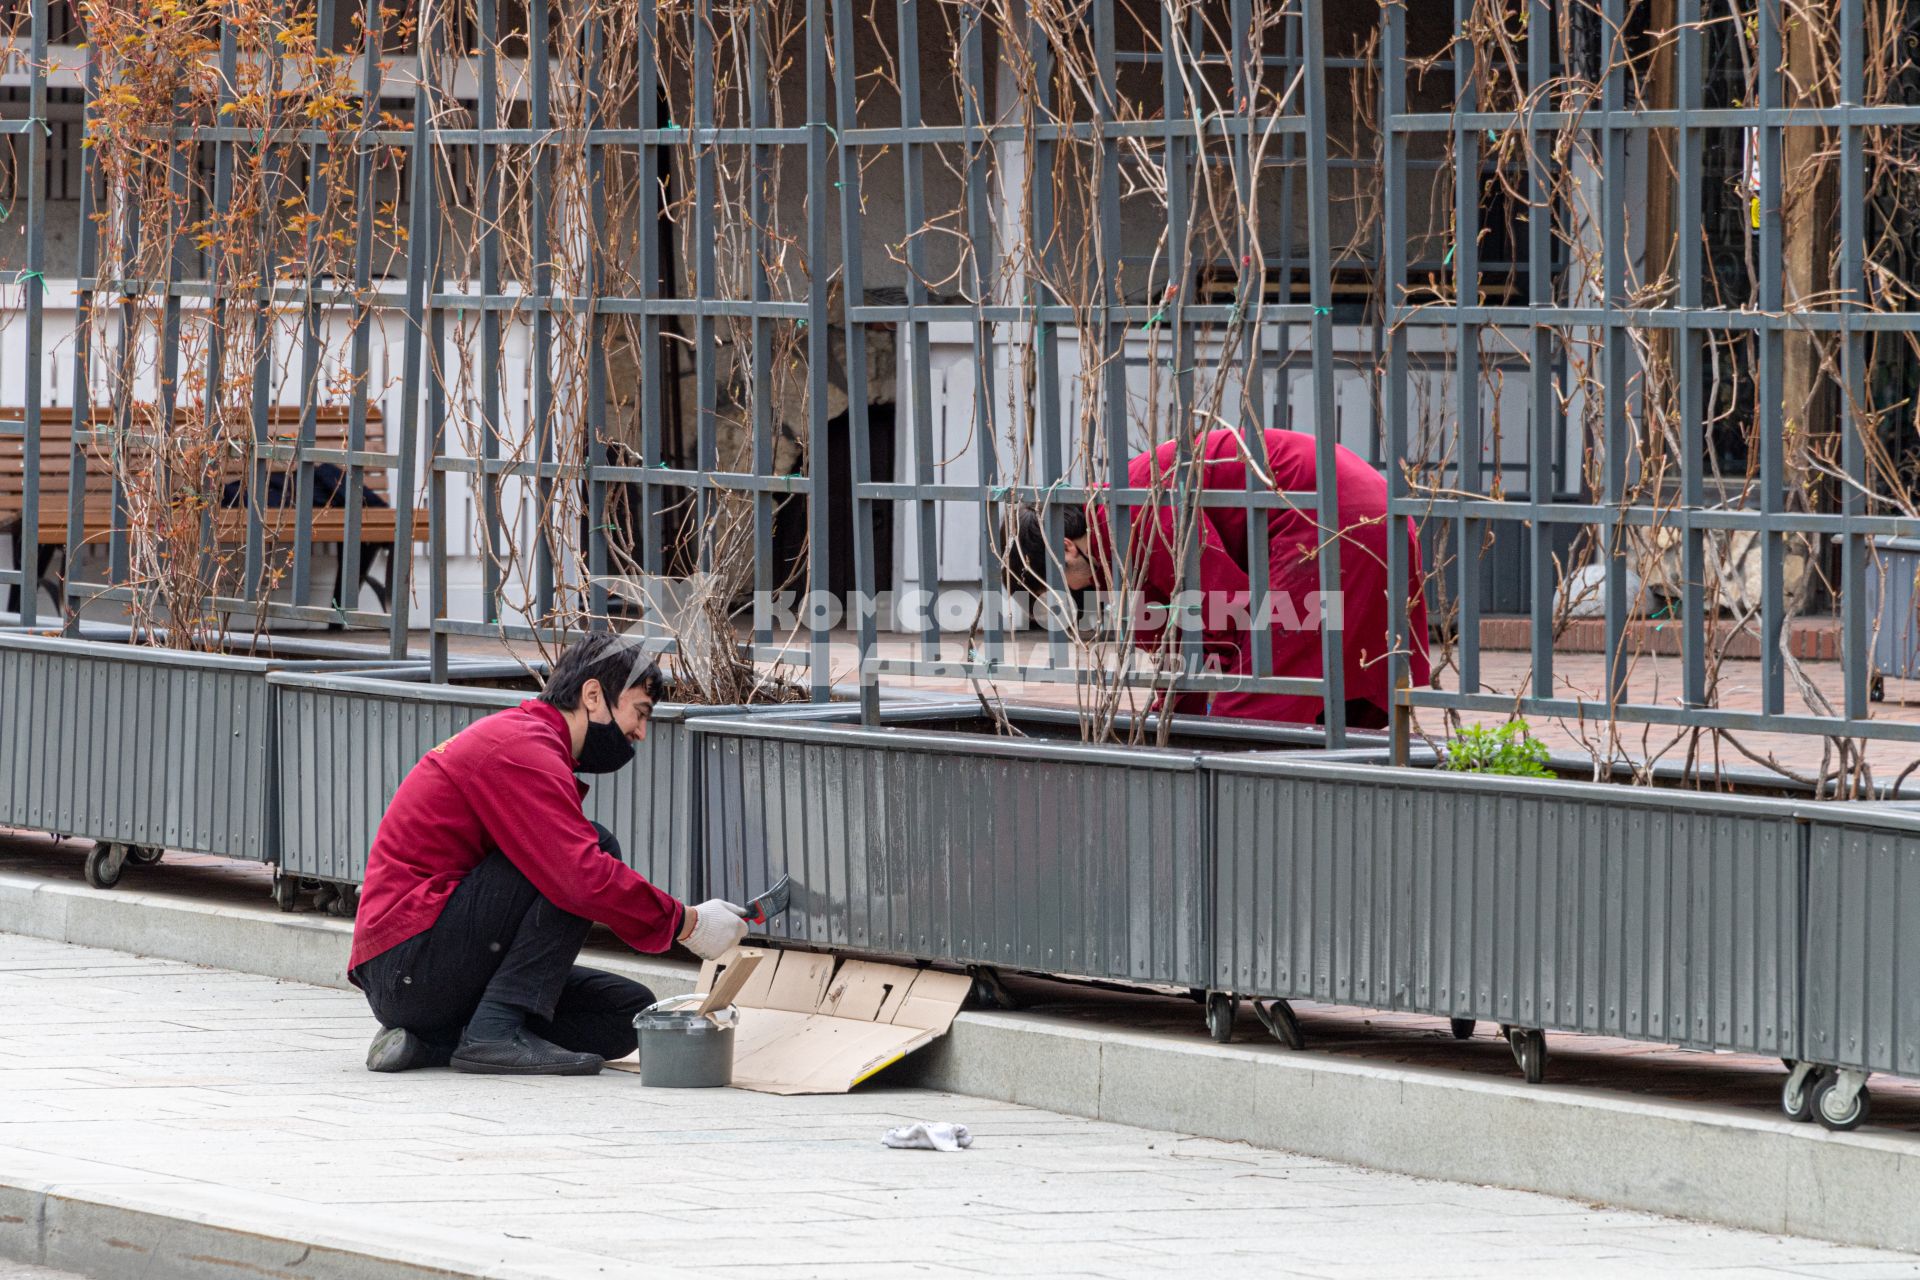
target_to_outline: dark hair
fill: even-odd
[[[609,633],[594,633],[574,643],[560,656],[538,698],[566,712],[578,708],[585,682],[596,680],[611,705],[629,686],[640,685],[654,702],[664,701],[667,689],[664,676],[637,640]]]
[[[1051,545],[1042,509],[1023,505],[1016,512],[1012,537],[1008,541],[1008,567],[1011,586],[1039,596],[1047,591],[1049,563],[1063,563],[1064,547]],[[1088,535],[1088,525],[1085,510],[1077,506],[1062,507],[1061,518],[1065,539],[1077,539]]]

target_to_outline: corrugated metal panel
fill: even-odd
[[[1308,999],[1793,1057],[1797,1040],[1803,831],[1786,805],[1569,784],[1504,783],[1399,770],[1305,766],[1241,769],[1211,759],[1219,931],[1214,986],[1251,995]]]
[[[0,639],[0,822],[71,835],[263,860],[274,857],[269,781],[276,746],[266,674],[274,667],[268,660],[171,652],[117,644],[13,634]]]
[[[712,891],[741,902],[785,873],[794,877],[793,908],[771,926],[773,936],[837,949],[1141,982],[1203,985],[1210,967],[1207,928],[1208,875],[1201,780],[1194,753],[1087,748],[1065,743],[1012,744],[978,736],[731,721],[702,723],[693,730],[702,760],[704,847]]]
[[[634,763],[616,773],[594,781],[586,806],[587,816],[610,829],[620,842],[624,861],[656,886],[684,901],[696,901],[707,896],[693,857],[693,837],[695,793],[687,722],[660,709],[650,725],[646,741],[638,747]]]
[[[366,859],[378,821],[402,779],[426,752],[477,719],[517,702],[516,695],[473,689],[452,689],[365,678],[283,676],[273,682],[280,724],[281,865],[291,873],[356,884],[364,879]]]
[[[1877,823],[1841,821],[1830,806],[1820,806],[1824,816],[1813,819],[1810,845],[1806,969],[1805,1058],[1822,1063],[1920,1076],[1920,824],[1908,819]]]
[[[520,702],[522,694],[468,687],[360,677],[298,675],[275,678],[282,740],[279,785],[283,818],[282,867],[299,875],[355,883],[364,880],[367,856],[380,818],[404,776],[427,751],[483,716]],[[737,714],[738,708],[658,707],[631,766],[594,783],[585,807],[588,817],[608,827],[620,842],[625,862],[667,892],[686,900],[703,896],[702,867],[694,857],[694,763],[687,734],[687,716]]]

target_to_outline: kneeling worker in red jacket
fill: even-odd
[[[634,1015],[655,1001],[652,991],[636,982],[574,964],[592,922],[604,923],[636,951],[664,952],[677,940],[705,960],[724,954],[745,936],[742,908],[717,900],[687,907],[624,865],[612,834],[586,818],[581,804],[588,788],[574,774],[611,773],[631,761],[666,682],[638,645],[620,637],[594,634],[566,650],[538,698],[488,716],[428,752],[400,785],[375,834],[355,927],[349,972],[383,1027],[368,1050],[368,1069],[385,1072],[449,1065],[460,1071],[499,1074],[591,1074],[635,1049]]]

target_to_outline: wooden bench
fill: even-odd
[[[45,582],[54,557],[67,541],[74,419],[71,407],[49,406],[41,408],[39,477],[37,578]],[[390,583],[371,578],[372,562],[382,550],[389,553],[399,535],[399,514],[390,503],[386,468],[362,468],[359,583],[372,586],[385,609]],[[16,562],[24,565],[26,549],[19,545],[24,523],[25,471],[24,409],[0,406],[0,534],[10,535],[19,549]],[[264,542],[269,554],[277,547],[290,547],[298,536],[297,469],[292,461],[278,457],[267,462],[269,505],[259,506]],[[251,469],[244,458],[236,455],[222,462],[212,520],[215,545],[242,546],[248,536],[249,512],[245,497]],[[104,444],[89,443],[83,515],[83,542],[104,545],[113,529],[112,472]],[[344,546],[347,530],[345,475],[330,502],[317,495],[311,511],[309,543]],[[342,404],[317,407],[312,449],[341,451],[349,448],[349,409]],[[302,423],[298,406],[273,406],[269,416],[269,442],[286,447],[296,443]],[[384,421],[377,408],[369,405],[361,452],[378,453],[385,451]],[[113,410],[99,407],[89,415],[94,430],[113,427]],[[413,541],[427,537],[428,514],[416,509],[412,522]],[[345,566],[336,583],[335,604],[344,607]],[[179,410],[175,421],[186,422],[189,410]]]

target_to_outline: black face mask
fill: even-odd
[[[632,761],[636,753],[635,746],[612,720],[601,722],[589,719],[580,753],[575,766],[577,773],[604,774],[616,771]]]

